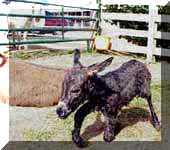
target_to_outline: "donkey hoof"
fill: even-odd
[[[115,138],[114,134],[110,133],[104,133],[104,138],[103,136],[104,141],[108,143],[112,142]]]
[[[87,142],[84,141],[80,136],[78,137],[73,136],[73,138],[72,138],[74,143],[79,147],[82,148],[87,146]]]
[[[160,131],[161,127],[160,122],[159,123],[158,119],[157,117],[154,121],[154,119],[151,121],[154,128],[158,131]]]
[[[160,123],[158,122],[153,124],[154,128],[158,131],[160,131],[161,127]]]

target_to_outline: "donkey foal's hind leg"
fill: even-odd
[[[159,131],[160,129],[160,124],[157,116],[154,109],[152,102],[152,96],[151,92],[150,81],[148,81],[144,80],[143,84],[140,85],[140,95],[141,97],[146,99],[148,103],[150,112],[151,114],[152,124],[154,127],[155,129]]]
[[[112,142],[115,138],[115,127],[117,120],[116,118],[110,117],[112,118],[107,118],[106,123],[107,121],[107,126],[104,131],[104,135],[103,138],[105,142]]]
[[[153,106],[151,98],[151,95],[146,98],[148,103],[151,114],[152,119],[152,123],[154,127],[155,128],[157,128],[155,129],[159,131],[160,129],[160,123],[153,107]]]

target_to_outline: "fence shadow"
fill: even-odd
[[[137,123],[138,122],[144,122],[150,120],[149,118],[150,114],[149,114],[148,110],[141,108],[134,107],[134,108],[127,109],[123,109],[118,117],[118,123],[116,125],[116,133],[114,134],[118,135],[121,131],[123,129],[129,126],[131,126]],[[97,115],[96,119],[94,123],[86,127],[84,131],[81,136],[87,141],[103,133],[105,126],[105,122],[102,121],[100,115]]]

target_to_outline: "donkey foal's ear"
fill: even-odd
[[[104,61],[103,62],[94,64],[88,67],[88,69],[89,75],[93,75],[95,73],[103,71],[104,69],[112,63],[113,57],[111,57],[109,58]]]

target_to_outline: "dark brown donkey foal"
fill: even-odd
[[[119,110],[121,110],[122,106],[126,105],[135,97],[141,97],[146,99],[148,103],[151,114],[153,126],[158,130],[160,129],[160,124],[157,116],[154,110],[151,99],[151,93],[150,89],[151,75],[149,71],[145,65],[141,62],[134,60],[129,61],[125,63],[119,68],[116,70],[109,72],[104,75],[98,75],[97,73],[104,70],[108,66],[111,64],[113,58],[112,57],[100,63],[97,63],[87,67],[84,67],[79,61],[80,55],[80,51],[76,48],[74,55],[74,67],[67,72],[64,79],[62,87],[62,94],[56,111],[59,117],[63,119],[67,117],[71,113],[75,111],[81,104],[83,104],[77,111],[75,114],[74,123],[74,129],[72,132],[72,138],[75,144],[80,147],[83,147],[85,143],[80,135],[80,131],[84,118],[97,107],[99,111],[101,111],[104,116],[106,120],[106,127],[104,131],[104,141],[110,142],[114,139],[115,135],[115,130],[116,118]]]

